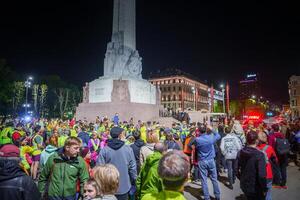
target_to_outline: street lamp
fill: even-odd
[[[224,84],[220,84],[220,88],[222,89],[222,99],[223,109],[223,113],[225,113],[225,89]]]
[[[25,115],[27,115],[27,110],[30,106],[30,104],[28,104],[28,88],[32,87],[31,86],[31,81],[34,79],[32,78],[34,77],[30,76],[26,79],[25,83],[26,93],[25,101],[26,101],[24,105],[23,103],[23,107],[25,107]]]
[[[256,98],[256,95],[252,95],[251,98],[254,99]]]

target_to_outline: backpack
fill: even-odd
[[[287,139],[283,138],[285,139],[281,138],[276,138],[275,141],[275,149],[277,154],[280,155],[285,155],[289,153],[290,149],[290,144]]]
[[[270,145],[265,145],[263,149],[260,151],[263,152],[265,159],[266,163],[268,164],[269,163],[269,159],[267,155],[266,151],[269,146]]]

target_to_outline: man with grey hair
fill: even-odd
[[[158,169],[158,175],[161,177],[164,188],[165,189],[159,192],[149,193],[143,196],[142,200],[153,200],[168,199],[185,200],[185,199],[182,193],[184,188],[184,185],[187,181],[190,168],[189,158],[182,152],[177,150],[173,150],[164,155],[159,162]]]

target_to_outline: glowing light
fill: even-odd
[[[249,74],[248,73],[247,78],[252,78],[258,76],[255,74]]]
[[[31,121],[31,116],[26,116],[25,115],[24,120],[27,122]]]

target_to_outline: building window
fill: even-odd
[[[181,91],[181,87],[179,87],[179,91]]]
[[[170,88],[171,87],[168,87],[168,91],[171,91]]]
[[[182,98],[182,97],[179,93],[179,99],[181,102]]]
[[[173,100],[176,101],[176,95],[173,95]]]
[[[175,81],[177,80],[173,79],[173,83],[177,82]]]
[[[173,91],[176,91],[175,85],[173,88]]]
[[[296,95],[296,88],[294,91],[294,95]]]
[[[171,101],[171,97],[172,96],[168,95],[168,100]]]

